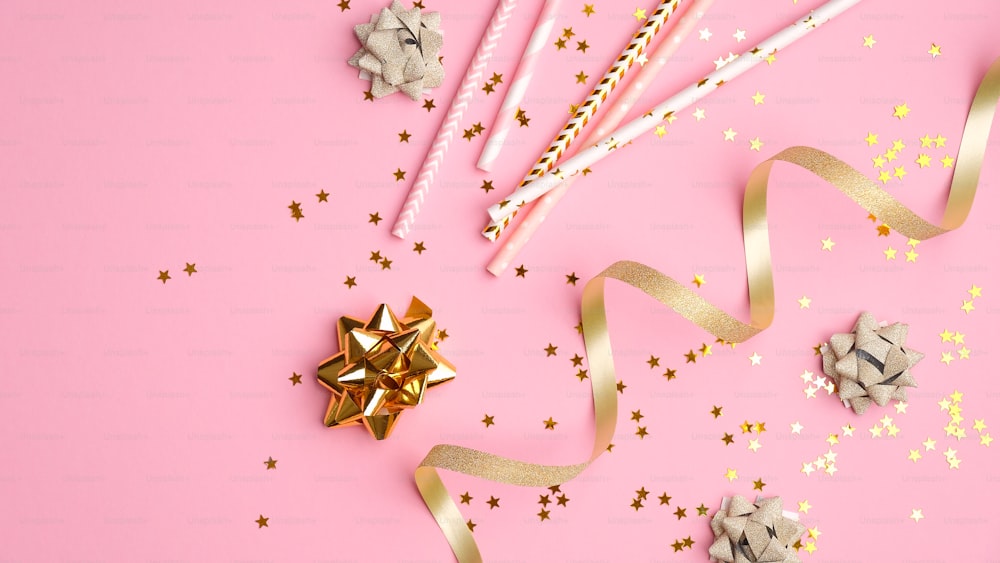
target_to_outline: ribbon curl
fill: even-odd
[[[766,208],[768,181],[774,162],[782,161],[799,166],[820,177],[904,236],[922,241],[961,227],[971,210],[1000,93],[1000,57],[993,62],[978,87],[969,112],[941,225],[924,220],[857,170],[824,151],[804,146],[789,147],[756,166],[750,174],[744,196],[743,229],[751,318],[749,325],[731,316],[674,279],[646,265],[630,261],[616,262],[587,282],[583,292],[581,307],[585,348],[590,367],[595,419],[594,447],[588,460],[578,464],[561,466],[533,464],[459,446],[435,445],[414,472],[416,485],[460,563],[482,562],[477,544],[436,470],[443,469],[502,483],[537,487],[557,485],[575,477],[606,450],[614,435],[617,416],[616,377],[607,325],[604,285],[607,279],[615,279],[641,290],[715,336],[734,343],[745,341],[770,326],[774,316],[774,288]]]

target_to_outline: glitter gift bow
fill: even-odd
[[[802,536],[806,528],[796,521],[783,515],[781,497],[759,498],[756,504],[739,495],[725,500],[722,508],[714,515],[710,523],[716,539],[709,550],[710,556],[716,560],[728,563],[778,562],[795,563],[800,562],[791,544]]]
[[[432,344],[435,328],[431,309],[414,296],[403,320],[399,320],[386,304],[381,304],[367,322],[351,317],[340,317],[337,327],[338,339],[343,351],[321,362],[318,369],[318,381],[333,393],[325,417],[326,426],[339,426],[362,423],[377,440],[388,438],[401,412],[420,403],[427,388],[452,380],[455,376],[455,368],[434,350]]]
[[[438,30],[440,25],[440,14],[436,12],[422,13],[418,7],[407,11],[398,0],[394,0],[389,8],[383,8],[379,14],[372,16],[370,23],[355,26],[355,33],[363,46],[348,61],[350,65],[370,73],[372,82],[371,92],[374,97],[379,98],[400,91],[416,101],[425,89],[440,86],[443,81],[444,72],[438,57],[444,39]]]
[[[863,311],[851,333],[834,334],[821,349],[824,372],[835,380],[841,400],[858,414],[863,414],[873,402],[883,407],[891,400],[907,401],[905,387],[917,387],[916,382],[909,371],[925,355],[904,346],[909,325],[897,323],[881,327],[871,313]]]

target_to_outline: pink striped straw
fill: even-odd
[[[493,123],[492,128],[480,156],[477,168],[489,172],[501,152],[511,127],[516,118],[518,108],[523,100],[532,78],[536,63],[543,49],[548,45],[548,41],[555,24],[557,13],[561,0],[546,0],[540,11],[532,34],[523,51],[513,79]]]
[[[449,147],[459,130],[459,125],[479,83],[483,78],[486,67],[517,4],[517,0],[500,0],[484,34],[448,112],[429,150],[415,182],[410,190],[393,227],[392,234],[403,239],[410,231],[420,209],[429,192]]]
[[[676,51],[685,37],[690,34],[714,0],[693,0],[681,17],[654,51],[651,60],[644,65],[636,76],[625,88],[620,96],[591,133],[584,143],[579,144],[576,148],[589,146],[601,140],[607,132],[617,127],[624,119],[627,113],[638,100],[645,88],[653,81],[669,59]],[[520,224],[516,226],[488,265],[487,270],[496,276],[500,276],[524,247],[552,210],[569,189],[578,176],[571,176],[559,186],[545,194],[524,216]]]

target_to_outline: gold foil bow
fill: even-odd
[[[729,342],[743,342],[771,325],[775,309],[773,276],[767,216],[767,187],[774,162],[787,162],[815,174],[907,238],[925,240],[961,227],[971,210],[1000,93],[1000,57],[989,66],[972,101],[962,138],[954,173],[940,226],[925,220],[850,165],[818,149],[803,146],[789,147],[757,165],[751,172],[745,189],[743,207],[743,237],[747,268],[750,323],[746,323],[717,308],[687,286],[646,265],[628,261],[617,261],[586,283],[581,302],[584,344],[590,367],[595,422],[591,455],[579,464],[561,466],[533,464],[461,446],[442,444],[433,446],[413,474],[418,489],[460,563],[483,561],[474,537],[437,471],[443,469],[502,483],[536,487],[557,485],[575,477],[605,452],[615,432],[617,413],[616,378],[605,305],[605,281],[613,278],[641,290],[710,333]]]
[[[355,32],[362,46],[348,61],[350,65],[368,73],[372,81],[371,94],[378,98],[400,91],[416,101],[425,89],[441,86],[444,76],[444,71],[438,57],[444,39],[439,30],[441,17],[438,12],[422,13],[419,8],[405,9],[398,0],[394,0],[389,8],[383,8],[379,14],[372,15],[370,23],[355,26]]]
[[[873,402],[884,407],[891,400],[907,401],[905,387],[917,387],[916,382],[908,371],[925,356],[921,353],[903,346],[907,336],[908,324],[896,323],[881,327],[870,312],[862,312],[851,333],[834,334],[828,343],[821,346],[823,371],[834,380],[839,390],[839,397],[858,414],[863,414]]]
[[[434,349],[432,343],[435,327],[431,309],[414,296],[403,320],[397,319],[387,304],[381,304],[367,322],[351,317],[340,317],[337,326],[338,340],[343,351],[321,362],[318,369],[318,381],[333,393],[324,419],[327,426],[340,426],[362,423],[376,439],[381,440],[389,436],[403,410],[419,405],[427,388],[452,380],[456,373],[455,368]]]
[[[755,504],[739,495],[724,500],[722,508],[714,514],[710,524],[716,539],[709,549],[709,555],[715,560],[727,563],[771,563],[775,562],[800,563],[792,545],[806,530],[805,526],[783,514],[781,497],[759,498]]]

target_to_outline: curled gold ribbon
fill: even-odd
[[[616,262],[586,283],[581,304],[585,349],[589,361],[596,423],[593,450],[587,461],[573,465],[557,466],[533,464],[455,445],[435,445],[415,471],[415,483],[460,563],[481,562],[479,549],[461,514],[436,471],[444,469],[507,484],[542,487],[556,485],[575,477],[606,450],[613,436],[617,417],[616,378],[607,326],[604,285],[607,279],[616,279],[641,290],[715,336],[730,342],[743,342],[771,325],[774,314],[774,289],[766,208],[768,179],[776,161],[792,163],[819,176],[904,236],[922,241],[961,227],[971,210],[1000,91],[1000,57],[988,69],[971,104],[941,225],[924,220],[854,168],[824,151],[804,146],[789,147],[756,166],[750,175],[744,195],[743,228],[751,318],[749,325],[722,311],[684,285],[644,264],[628,261]]]

